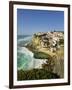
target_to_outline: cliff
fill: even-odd
[[[51,68],[49,69],[53,71],[51,72],[57,73],[57,75],[59,75],[62,79],[64,76],[64,32],[45,32],[47,33],[41,32],[37,32],[39,33],[35,33],[33,36],[31,43],[29,43],[26,47],[31,50],[34,54],[35,58],[45,58],[43,59],[48,58],[48,63],[44,64],[43,67],[44,68],[48,69]]]
[[[52,52],[57,50],[58,49],[62,46],[64,45],[64,36],[63,32],[49,32],[45,33],[39,32],[40,33],[35,33],[33,36],[32,41],[32,45],[37,48],[39,49],[42,48],[48,48],[51,52],[52,50]]]

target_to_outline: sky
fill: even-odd
[[[17,34],[20,35],[29,35],[33,34],[37,32],[42,32],[55,31],[53,30],[60,31],[64,31],[64,11],[57,11],[43,10],[38,10],[24,9],[17,9]]]

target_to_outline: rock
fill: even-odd
[[[47,48],[51,47],[50,50],[52,51],[56,51],[58,47],[59,49],[61,45],[59,45],[59,43],[61,39],[64,40],[64,36],[63,32],[45,32],[47,33],[43,32],[37,32],[39,33],[35,33],[33,36],[32,44],[36,47],[38,47],[38,46],[42,48]]]

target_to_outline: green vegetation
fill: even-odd
[[[47,60],[45,64],[42,65],[43,69],[47,70],[49,72],[53,72],[54,66],[55,66],[55,62],[53,58],[51,58]]]
[[[64,39],[60,39],[59,43],[60,45],[64,45]]]
[[[18,76],[17,79],[20,80],[32,80],[45,79],[51,79],[60,78],[60,76],[56,73],[53,72],[55,64],[55,60],[54,62],[55,59],[52,57],[48,57],[48,61],[47,59],[46,63],[43,64],[41,69],[36,69],[28,70],[24,71],[26,70],[18,70],[17,75]],[[41,54],[43,54],[42,52]]]
[[[42,69],[35,69],[26,71],[21,70],[17,72],[18,74],[18,75],[17,79],[20,80],[33,80],[46,79],[51,79],[60,78],[57,74],[46,71],[48,70]]]
[[[20,80],[31,80],[46,79],[50,79],[63,78],[64,76],[64,45],[63,47],[64,43],[64,37],[63,39],[64,32],[60,31],[57,32],[57,31],[54,30],[54,32],[51,32],[49,35],[49,33],[45,35],[46,34],[41,33],[43,34],[40,33],[40,35],[34,34],[33,39],[32,37],[32,42],[28,43],[25,47],[27,48],[34,53],[34,58],[39,59],[47,59],[46,63],[42,64],[42,68],[35,69],[29,70],[24,71],[26,70],[18,70],[17,75],[17,79]],[[58,36],[59,40],[60,41],[55,41],[56,43],[54,47],[53,46],[53,41],[52,43],[53,39],[52,35],[53,37],[53,34],[55,38],[58,37],[54,35],[58,35],[58,32],[59,32],[60,35],[60,32],[62,36],[61,38],[59,37]],[[56,50],[52,52],[51,49],[52,49]],[[49,36],[50,34],[50,38]],[[59,48],[58,46],[59,44]]]
[[[34,51],[34,58],[39,59],[49,59],[51,56],[43,52]]]

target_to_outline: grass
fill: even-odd
[[[62,79],[64,76],[64,47],[61,47],[63,48],[59,48],[61,49],[56,52],[55,65],[54,72],[57,73],[58,73],[58,76],[59,74]]]
[[[34,54],[34,58],[41,59],[48,59],[52,58],[51,61],[53,58],[54,63],[55,63],[53,72],[56,73],[62,78],[64,77],[64,47],[60,47],[60,49],[56,50],[58,51],[52,52],[47,48],[39,48],[38,50],[34,49],[36,48],[28,47],[30,51],[31,50]],[[50,64],[49,66],[51,67]],[[48,64],[47,66],[48,68]],[[45,66],[46,67],[46,64]],[[47,69],[47,68],[46,68],[46,69]]]

